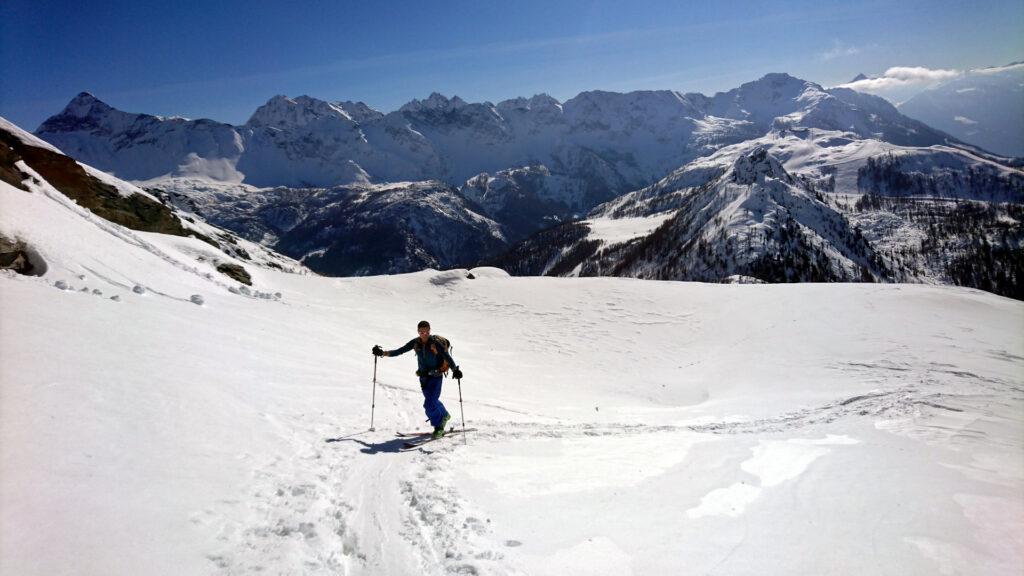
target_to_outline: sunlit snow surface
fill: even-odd
[[[0,572],[6,574],[900,574],[1020,574],[1024,566],[1024,305],[974,290],[916,285],[719,285],[615,279],[511,278],[494,269],[367,278],[337,280],[249,267],[256,291],[282,294],[279,300],[234,295],[230,278],[206,272],[200,241],[123,231],[38,188],[32,194],[0,183],[0,230],[27,240],[48,263],[44,277],[0,276]],[[412,337],[421,318],[450,339],[465,375],[461,388],[447,380],[442,398],[460,426],[462,413],[474,431],[403,453],[394,432],[426,429],[412,355],[378,362],[373,432],[370,427],[374,344],[395,348]]]

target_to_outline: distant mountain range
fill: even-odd
[[[952,147],[904,147],[817,129],[794,129],[731,146],[685,166],[655,184],[596,207],[585,220],[550,228],[514,246],[510,251],[489,262],[517,275],[620,276],[667,280],[693,280],[717,282],[825,282],[848,281],[887,282],[938,282],[972,286],[1024,299],[1024,172]]]
[[[1014,164],[909,117],[884,99],[843,88],[830,89],[784,74],[771,74],[715,96],[662,91],[626,93],[586,92],[563,103],[544,95],[492,103],[470,103],[436,94],[385,114],[358,103],[277,96],[258,109],[244,126],[119,112],[84,92],[35,132],[72,156],[165,195],[178,206],[297,259],[321,273],[340,275],[389,273],[491,260],[519,274],[610,275],[715,281],[836,281],[849,280],[951,282],[1012,294],[1024,277],[1019,206],[1024,199],[1024,176]]]
[[[648,91],[627,93],[585,92],[563,103],[545,95],[488,103],[470,103],[434,94],[385,115],[359,103],[276,96],[256,111],[245,125],[233,126],[208,120],[190,120],[119,112],[87,93],[80,94],[60,113],[44,122],[35,133],[73,156],[124,179],[139,181],[177,177],[193,177],[258,186],[321,187],[358,183],[439,180],[456,187],[479,175],[543,165],[542,195],[563,204],[566,210],[586,210],[619,194],[650,184],[678,166],[725,146],[760,136],[772,128],[793,123],[853,132],[864,138],[880,136],[896,144],[922,146],[947,142],[947,136],[904,117],[882,99],[842,89],[830,89],[783,74],[772,74],[713,97],[667,91]]]
[[[922,92],[899,105],[900,112],[917,119],[988,151],[1008,156],[1024,157],[1024,62],[1018,62],[1002,67],[973,70],[957,78]]]

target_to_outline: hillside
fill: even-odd
[[[594,208],[584,220],[553,228],[522,242],[491,263],[518,275],[622,276],[671,280],[792,282],[823,281],[921,282],[965,285],[1024,300],[1024,230],[1021,207],[1024,202],[1024,172],[955,146],[908,147],[858,137],[847,132],[800,128],[779,129],[762,138],[725,148],[680,168],[657,183]]]
[[[888,284],[725,285],[609,278],[516,278],[492,268],[343,279],[297,274],[244,262],[262,299],[223,279],[198,257],[228,258],[197,238],[130,230],[76,204],[19,159],[0,184],[0,231],[31,246],[30,259],[46,264],[29,275],[0,271],[0,470],[0,566],[14,574],[564,574],[777,573],[1018,574],[1024,564],[1024,395],[1024,304],[990,294],[956,287]],[[422,399],[410,356],[372,361],[370,346],[404,344],[424,317],[454,343],[453,354],[466,375],[460,384],[447,380],[442,398],[451,413],[477,431],[402,453],[396,431],[422,430]],[[758,195],[794,202],[804,191],[784,179],[781,164],[751,156],[730,186],[746,186],[744,176],[775,182]],[[631,233],[605,226],[609,238]]]

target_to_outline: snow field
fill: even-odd
[[[914,285],[711,285],[619,279],[511,278],[493,269],[439,272],[355,279],[332,279],[251,268],[255,290],[282,297],[262,300],[228,292],[235,284],[199,261],[201,242],[126,232],[40,190],[28,193],[0,184],[0,230],[26,239],[49,264],[43,277],[0,276],[0,567],[13,574],[646,574],[682,573],[765,574],[1018,574],[1024,564],[1023,308],[1021,303],[972,290]],[[403,453],[394,432],[426,429],[412,355],[378,360],[373,432],[369,431],[374,365],[370,346],[397,347],[412,337],[421,318],[454,343],[453,355],[467,376],[461,384],[466,423],[479,431]],[[461,426],[457,384],[448,379],[441,399]]]

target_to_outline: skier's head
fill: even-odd
[[[421,338],[426,339],[430,334],[430,323],[424,320],[418,323],[417,328],[418,333]]]

